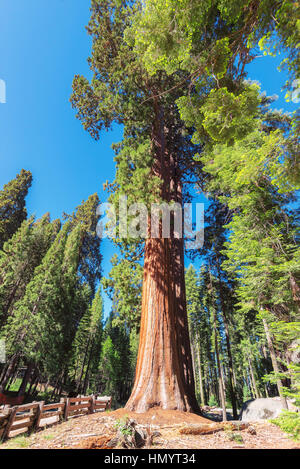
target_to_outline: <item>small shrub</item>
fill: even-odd
[[[226,433],[227,438],[231,441],[234,441],[240,444],[244,442],[241,434],[236,432],[228,431]]]
[[[240,432],[236,432],[232,431],[232,428],[230,424],[225,424],[224,427],[224,431],[226,436],[230,441],[234,441],[238,443],[244,443],[243,438]],[[238,424],[237,430],[239,430],[239,426]]]
[[[30,441],[27,434],[21,436],[17,436],[7,441],[5,444],[6,447],[11,449],[26,448],[30,445]]]
[[[51,434],[47,435],[43,435],[43,438],[46,440],[51,440],[55,438],[55,435],[54,434]]]
[[[275,419],[269,420],[273,423],[278,426],[294,440],[299,441],[300,439],[300,414],[296,412],[288,411],[282,411],[280,416]]]
[[[125,417],[119,420],[116,420],[115,427],[123,436],[127,436],[132,435],[133,431],[133,428],[129,425],[129,421],[128,417],[125,416]]]

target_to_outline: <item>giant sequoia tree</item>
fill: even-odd
[[[182,206],[187,191],[185,182],[193,180],[200,164],[196,165],[193,157],[199,148],[190,141],[191,131],[182,123],[176,102],[180,98],[190,99],[195,94],[202,101],[217,82],[210,77],[210,71],[195,82],[196,75],[178,69],[171,76],[164,72],[148,73],[135,46],[137,34],[143,36],[137,21],[143,12],[143,1],[130,2],[115,0],[92,0],[91,19],[87,29],[93,40],[92,53],[89,63],[94,76],[90,82],[82,76],[76,76],[73,83],[72,105],[78,110],[77,116],[93,137],[98,139],[102,130],[110,128],[114,122],[124,125],[124,140],[115,146],[117,167],[116,180],[111,186],[112,192],[110,200],[117,205],[120,194],[127,194],[129,202],[145,202],[148,206],[152,202],[176,203]],[[177,238],[171,230],[170,238],[164,238],[161,225],[158,238],[151,237],[151,224],[148,220],[148,236],[144,250],[144,272],[140,340],[135,383],[127,408],[132,410],[143,411],[155,405],[173,409],[188,410],[197,410],[186,308],[184,273],[184,243],[182,238]],[[215,65],[213,72],[219,81],[226,72],[226,59],[230,53],[227,37],[237,27],[231,19],[226,25],[215,5],[211,5],[205,26],[198,35],[199,51],[204,67],[213,61]],[[228,82],[232,83],[233,68],[229,73]],[[164,32],[159,37],[168,40]]]
[[[92,57],[88,60],[94,76],[91,82],[80,76],[74,78],[72,101],[85,128],[97,139],[101,130],[109,127],[115,122],[124,124],[124,141],[116,147],[117,175],[111,200],[116,203],[119,195],[126,194],[130,202],[144,202],[148,205],[154,201],[183,203],[183,182],[193,163],[193,149],[181,123],[174,102],[178,96],[177,89],[182,76],[169,78],[163,73],[151,78],[140,64],[135,54],[124,38],[124,32],[131,23],[133,11],[125,2],[113,1],[92,1],[92,14],[88,29],[93,39]],[[160,227],[159,238],[146,238],[144,253],[144,273],[140,341],[135,384],[126,408],[143,411],[156,404],[166,408],[194,411],[198,409],[194,388],[194,382],[187,320],[184,277],[184,252],[183,239],[177,239],[172,232],[170,238],[163,238]]]
[[[200,2],[152,0],[147,2],[118,0],[92,0],[91,19],[87,29],[93,40],[92,52],[89,62],[94,77],[89,81],[81,76],[76,76],[73,83],[72,105],[78,110],[77,116],[93,137],[99,139],[101,131],[117,123],[124,125],[124,140],[115,146],[117,169],[115,182],[110,185],[112,202],[117,206],[120,195],[127,195],[129,203],[144,202],[149,208],[150,202],[178,203],[181,207],[188,192],[186,183],[203,178],[202,163],[194,160],[195,153],[204,147],[219,141],[231,144],[233,139],[239,138],[253,129],[259,101],[256,87],[243,82],[245,65],[252,59],[250,44],[272,29],[269,25],[272,11],[265,15],[266,2],[250,1],[239,6],[240,2],[207,0]],[[151,234],[151,223],[149,219],[148,234],[144,249],[144,272],[140,340],[135,383],[127,408],[132,410],[143,411],[154,405],[181,410],[197,410],[186,309],[184,274],[184,242],[171,231],[169,238],[163,237],[162,226],[156,239]]]

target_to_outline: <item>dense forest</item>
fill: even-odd
[[[1,338],[5,346],[6,362],[1,364],[1,380],[0,389],[2,393],[10,392],[29,401],[38,396],[49,401],[60,395],[73,395],[91,393],[113,393],[116,402],[125,401],[129,391],[134,371],[134,342],[131,342],[127,328],[113,326],[112,315],[104,322],[103,302],[101,292],[101,241],[96,232],[98,217],[95,212],[99,204],[98,194],[93,194],[70,215],[64,214],[64,219],[51,221],[49,212],[36,221],[33,216],[28,217],[25,205],[25,199],[32,181],[32,174],[28,171],[22,170],[15,179],[6,184],[0,194],[1,202],[0,300],[1,308]]]
[[[299,405],[300,267],[299,230],[299,114],[273,110],[274,97],[261,92],[259,85],[247,78],[246,67],[260,53],[283,53],[282,68],[287,72],[286,95],[291,100],[295,80],[299,75],[299,4],[288,0],[148,0],[144,2],[119,0],[92,0],[90,21],[87,30],[93,42],[89,64],[93,75],[91,80],[75,75],[70,101],[85,129],[97,140],[116,123],[124,127],[123,140],[115,145],[116,179],[107,186],[109,203],[118,208],[119,197],[126,195],[130,204],[175,203],[181,206],[193,200],[195,189],[207,197],[204,244],[196,250],[185,250],[184,238],[178,238],[172,226],[170,237],[163,237],[161,223],[158,237],[137,238],[121,235],[119,224],[114,241],[118,253],[112,258],[112,268],[106,279],[102,277],[101,239],[97,234],[99,197],[95,193],[61,220],[51,220],[48,212],[39,220],[27,215],[25,200],[32,181],[31,171],[23,170],[0,192],[0,336],[6,347],[6,363],[0,365],[0,393],[14,392],[29,399],[40,395],[51,401],[56,396],[95,393],[112,395],[115,407],[126,405],[128,410],[145,411],[152,406],[197,412],[204,404],[221,406],[225,420],[227,407],[236,419],[243,403],[252,398],[280,396],[287,409],[287,397]],[[112,311],[103,311],[102,289],[112,299]],[[151,220],[146,228],[151,234]]]

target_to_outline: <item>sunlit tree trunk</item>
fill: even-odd
[[[199,335],[197,332],[197,357],[198,365],[199,383],[200,391],[201,403],[202,405],[206,404],[205,399],[204,393],[203,378],[202,372],[201,353],[201,348]]]
[[[261,396],[260,394],[257,386],[255,377],[252,364],[252,361],[249,355],[248,356],[249,369],[250,375],[250,379],[252,384],[252,388],[254,393],[255,398],[260,398]]]
[[[231,401],[232,406],[233,418],[236,420],[238,416],[237,413],[237,400],[236,393],[233,376],[234,372],[233,360],[231,348],[231,345],[227,313],[224,298],[224,294],[222,284],[220,266],[219,257],[216,251],[216,264],[218,276],[219,291],[221,306],[221,310],[223,318],[225,336],[226,340],[226,345],[228,357],[228,365],[229,363],[228,372],[228,378],[229,390]]]
[[[28,364],[25,372],[20,386],[18,392],[17,396],[22,396],[25,394],[27,385],[29,382],[31,378],[31,374],[33,369],[33,364],[34,363],[30,362]]]
[[[186,305],[184,262],[184,238],[175,238],[172,232],[169,238],[163,238],[161,222],[158,238],[151,237],[151,222],[149,218],[148,227],[148,238],[145,243],[144,271],[140,336],[135,381],[132,393],[126,405],[126,409],[143,412],[154,406],[159,406],[165,409],[174,409],[184,411],[199,411],[196,399]],[[166,132],[162,110],[156,102],[156,120],[153,127],[152,141],[154,148],[154,158],[153,173],[162,180],[161,199],[167,202],[175,201],[182,205],[181,185],[172,154],[166,146]]]
[[[11,358],[8,365],[4,371],[1,377],[0,392],[4,392],[9,381],[19,360],[19,356],[16,354],[11,357]]]
[[[227,421],[226,406],[225,390],[223,381],[222,376],[222,371],[219,352],[219,346],[218,344],[217,329],[215,325],[215,351],[218,374],[219,394],[222,409],[223,421]]]
[[[263,318],[263,324],[265,332],[269,350],[273,368],[274,372],[278,375],[279,373],[279,367],[277,361],[276,355],[268,324],[265,318]],[[277,386],[279,395],[281,398],[282,403],[284,408],[288,409],[287,401],[284,395],[283,394],[283,387],[281,379],[278,377],[277,382]]]

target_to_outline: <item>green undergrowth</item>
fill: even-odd
[[[296,412],[288,411],[282,411],[280,416],[275,419],[270,420],[273,424],[277,425],[283,431],[288,434],[289,437],[296,441],[300,441],[300,414]]]

